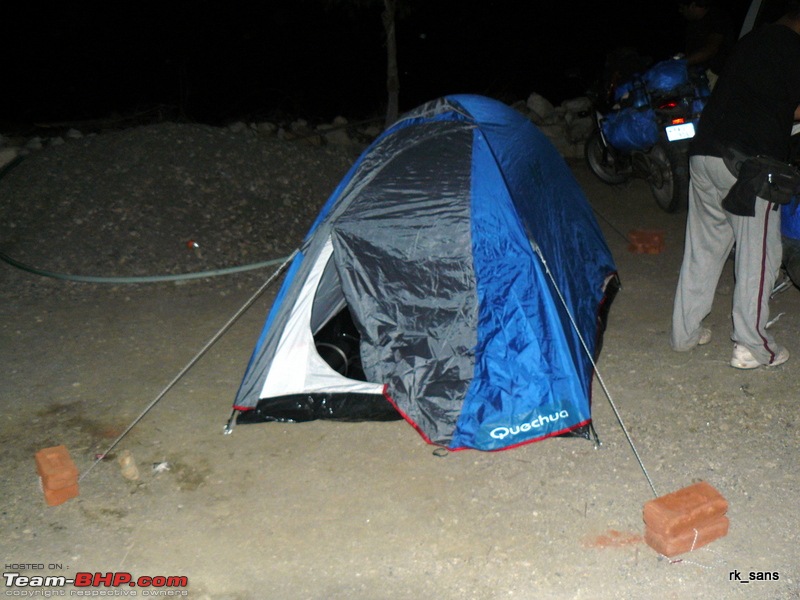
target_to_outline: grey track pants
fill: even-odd
[[[716,289],[723,268],[735,241],[735,283],[732,307],[732,340],[748,348],[754,357],[763,364],[768,364],[781,349],[765,327],[769,320],[769,297],[781,265],[780,211],[772,210],[774,205],[760,198],[756,199],[755,217],[744,217],[731,214],[722,208],[721,202],[736,180],[720,158],[709,156],[692,156],[690,162],[690,187],[684,256],[674,302],[671,339],[673,349],[681,351],[691,349],[697,344],[703,319],[710,313]]]

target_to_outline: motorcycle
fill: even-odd
[[[614,185],[638,178],[646,180],[659,207],[666,212],[671,213],[685,207],[688,201],[689,174],[688,169],[688,147],[710,91],[704,73],[689,73],[685,61],[673,59],[657,64],[622,84],[606,86],[604,93],[589,94],[593,102],[595,127],[585,142],[585,159],[592,172],[603,182]]]

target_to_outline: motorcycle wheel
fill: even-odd
[[[602,181],[608,184],[620,184],[626,182],[630,176],[628,172],[620,172],[617,167],[614,157],[609,153],[602,140],[599,130],[595,129],[589,136],[585,143],[584,153],[585,159],[591,171]]]
[[[649,152],[650,166],[650,172],[647,179],[656,202],[661,209],[668,213],[673,213],[687,206],[688,202],[689,177],[688,168],[688,156],[685,149],[674,143],[663,140],[657,143]]]

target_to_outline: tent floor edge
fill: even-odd
[[[598,438],[592,422],[587,423],[555,437],[570,438],[580,438],[588,440],[595,439],[597,443]]]
[[[253,409],[240,412],[236,420],[237,424],[247,424],[269,422],[305,422],[317,420],[331,420],[356,422],[363,421],[391,421],[402,420],[401,416],[382,394],[338,393],[304,393],[261,399]]]

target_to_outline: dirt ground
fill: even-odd
[[[141,472],[138,481],[125,480],[115,459],[95,460],[164,390],[272,273],[272,269],[189,282],[104,286],[58,283],[0,264],[0,357],[1,520],[0,547],[5,573],[75,576],[78,572],[188,577],[187,588],[101,587],[91,591],[117,595],[182,594],[197,600],[284,599],[288,600],[567,599],[800,598],[797,503],[800,486],[797,363],[800,358],[800,292],[794,288],[774,297],[775,335],[794,355],[783,367],[744,372],[730,368],[729,313],[732,284],[730,264],[724,273],[709,324],[715,336],[710,344],[688,353],[672,353],[667,342],[672,300],[681,258],[685,215],[661,213],[642,182],[615,189],[596,181],[581,163],[571,165],[594,208],[618,265],[622,288],[612,307],[599,371],[630,432],[659,495],[705,479],[729,500],[730,531],[723,539],[672,560],[660,556],[643,542],[642,506],[654,496],[596,378],[593,417],[602,445],[579,439],[552,439],[496,454],[467,451],[438,456],[406,422],[241,425],[223,436],[234,395],[278,284],[273,285],[144,416],[109,454],[131,451]],[[45,506],[33,459],[37,449],[64,443],[81,472],[80,496],[55,507]],[[665,231],[666,250],[654,255],[630,253],[625,235],[634,228]],[[15,598],[56,589],[9,585],[8,574],[0,594]],[[26,287],[48,292],[19,298],[14,290]],[[66,596],[87,590],[67,585]]]

